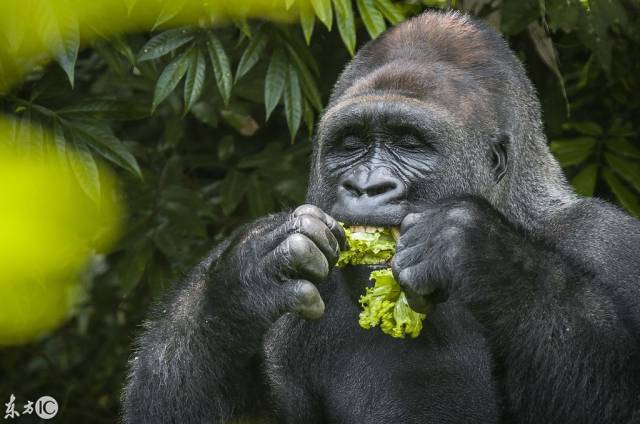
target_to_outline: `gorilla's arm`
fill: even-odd
[[[596,202],[570,210],[554,223],[547,236],[532,235],[515,229],[483,201],[465,200],[451,202],[405,219],[397,254],[393,266],[401,285],[424,295],[431,295],[438,291],[450,292],[451,298],[465,302],[486,329],[499,366],[496,372],[502,383],[509,416],[517,422],[582,423],[610,422],[625,423],[636,422],[640,417],[640,284],[640,223],[627,215]],[[416,251],[428,252],[420,256]]]
[[[130,364],[129,378],[123,394],[124,422],[129,423],[223,422],[240,411],[245,411],[247,399],[264,399],[263,384],[258,375],[258,352],[263,329],[258,328],[259,322],[245,317],[241,309],[230,307],[217,308],[213,305],[217,299],[235,303],[232,293],[225,293],[221,281],[208,281],[208,269],[214,266],[230,243],[227,241],[215,249],[183,282],[181,287],[156,309],[151,320],[147,322],[143,333],[136,342],[137,348]]]
[[[124,418],[125,423],[220,423],[265,409],[270,396],[262,380],[261,364],[262,338],[273,323],[286,312],[294,312],[308,319],[319,318],[325,309],[317,288],[310,282],[319,283],[326,278],[339,253],[338,240],[344,240],[344,234],[336,222],[319,209],[309,205],[303,205],[291,213],[283,213],[267,217],[238,230],[195,269],[171,297],[159,307],[137,342],[137,349],[130,365],[129,379],[123,394]]]

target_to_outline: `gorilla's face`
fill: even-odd
[[[438,103],[395,94],[366,95],[352,96],[335,104],[324,116],[318,136],[319,147],[316,153],[316,175],[319,174],[322,193],[319,204],[336,219],[353,225],[396,226],[419,204],[433,202],[444,197],[481,192],[491,178],[492,157],[486,143],[481,143],[483,135],[466,127],[457,116]]]

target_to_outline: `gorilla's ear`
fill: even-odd
[[[493,155],[492,162],[492,170],[496,183],[500,181],[504,176],[506,174],[508,161],[508,146],[510,142],[510,138],[508,134],[500,134],[492,139],[491,146],[491,150]]]

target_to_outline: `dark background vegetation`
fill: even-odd
[[[59,142],[85,152],[83,163],[73,164],[79,183],[90,198],[100,191],[98,160],[108,162],[120,175],[128,213],[124,234],[114,251],[98,256],[88,295],[63,327],[26,346],[0,349],[0,394],[13,392],[21,399],[50,394],[60,401],[60,422],[116,422],[121,388],[132,340],[151,303],[216,243],[241,222],[303,202],[314,122],[327,100],[332,84],[356,47],[389,26],[430,7],[464,9],[499,28],[523,62],[540,95],[550,145],[579,194],[613,200],[636,216],[640,215],[640,95],[640,5],[633,0],[471,0],[463,1],[312,0],[313,8],[302,12],[302,25],[239,20],[232,25],[171,29],[170,25],[179,8],[160,17],[165,30],[96,40],[76,56],[77,40],[67,40],[70,47],[53,65],[33,71],[15,90],[0,97],[0,109],[20,120],[55,129]],[[135,0],[124,3],[135,8]]]

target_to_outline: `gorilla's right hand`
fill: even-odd
[[[317,207],[309,204],[300,206],[291,213],[282,213],[260,220],[238,235],[220,259],[217,268],[221,269],[220,277],[225,278],[222,274],[226,274],[226,286],[243,298],[243,307],[253,309],[274,319],[287,312],[294,312],[307,319],[318,319],[324,314],[324,303],[315,285],[323,282],[338,259],[341,247],[345,242],[344,230],[334,219]],[[229,276],[237,276],[229,280]]]

